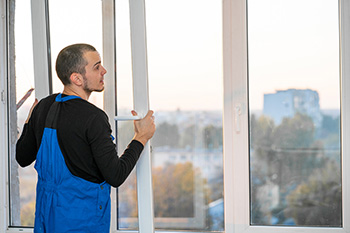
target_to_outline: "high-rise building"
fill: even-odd
[[[285,90],[279,90],[274,93],[264,94],[264,104],[263,111],[264,115],[271,117],[274,121],[276,125],[280,124],[284,118],[291,118],[297,113],[305,114],[312,118],[315,126],[317,127],[321,125],[322,121],[322,115],[320,109],[318,92],[310,89],[289,89]]]

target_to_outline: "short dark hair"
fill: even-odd
[[[62,81],[63,85],[67,85],[71,83],[70,81],[70,77],[72,73],[79,73],[83,75],[85,74],[85,67],[88,63],[87,62],[84,58],[83,56],[85,52],[92,51],[96,51],[96,49],[92,46],[88,44],[75,44],[68,46],[61,50],[57,57],[56,64],[56,71],[59,78]]]

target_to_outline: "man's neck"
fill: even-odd
[[[89,92],[89,93],[83,90],[76,90],[73,88],[68,87],[70,86],[64,86],[64,88],[62,94],[69,95],[73,95],[78,96],[85,100],[88,100],[91,94],[91,92]]]

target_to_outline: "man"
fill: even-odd
[[[107,115],[101,110],[87,101],[93,91],[99,92],[104,90],[104,76],[107,72],[101,63],[100,56],[93,46],[85,44],[74,44],[63,49],[58,55],[56,63],[56,73],[64,85],[63,93],[50,95],[39,102],[35,101],[29,114],[21,136],[16,145],[16,161],[23,167],[27,166],[36,160],[35,166],[38,176],[34,232],[47,232],[51,233],[70,232],[109,232],[110,220],[110,186],[117,187],[123,183],[134,167],[142,151],[145,144],[153,135],[155,131],[153,112],[149,111],[143,119],[134,122],[135,136],[121,157],[118,157],[112,137]],[[138,114],[132,111],[133,116]]]

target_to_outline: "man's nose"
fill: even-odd
[[[102,75],[106,74],[107,72],[107,71],[102,65]]]

